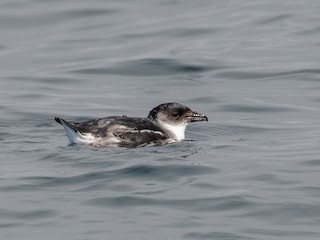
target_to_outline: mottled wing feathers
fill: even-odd
[[[167,139],[167,136],[163,133],[159,131],[145,130],[122,129],[120,129],[112,133],[117,137],[117,138],[121,140],[121,141],[120,145],[127,146],[138,146],[145,143],[149,143],[163,140]]]
[[[113,117],[109,117],[91,120],[84,122],[79,123],[73,122],[68,122],[60,118],[55,118],[56,121],[64,126],[68,127],[81,136],[85,136],[89,135],[95,138],[97,143],[100,140],[101,144],[116,143],[120,145],[129,146],[137,146],[142,144],[161,140],[165,140],[167,137],[150,119],[144,118],[132,118],[124,116],[122,117],[117,116]],[[69,136],[70,142],[71,140]]]

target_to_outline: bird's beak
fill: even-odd
[[[189,122],[205,121],[208,121],[208,117],[206,115],[195,112],[192,112],[191,116],[189,118]]]

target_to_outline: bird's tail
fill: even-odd
[[[55,121],[62,125],[64,128],[69,139],[70,143],[74,144],[83,143],[88,143],[88,139],[89,141],[87,134],[84,134],[79,131],[76,125],[65,120],[61,118],[57,117],[55,117]]]

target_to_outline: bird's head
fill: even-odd
[[[193,111],[189,108],[181,104],[177,103],[164,103],[152,109],[149,114],[148,118],[154,121],[162,131],[166,133],[171,139],[177,140],[181,140],[185,139],[185,130],[189,122],[205,121],[209,121],[206,115],[198,113]]]

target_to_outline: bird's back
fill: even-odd
[[[154,122],[147,118],[140,118],[121,116],[113,116],[111,117],[101,118],[87,121],[85,122],[68,122],[64,120],[60,119],[56,121],[62,124],[66,129],[66,127],[71,129],[82,138],[87,138],[89,143],[100,145],[114,144],[124,146],[137,146],[148,143],[152,142],[161,141],[167,139],[167,137],[157,126]],[[76,142],[71,139],[69,138],[71,142]]]

